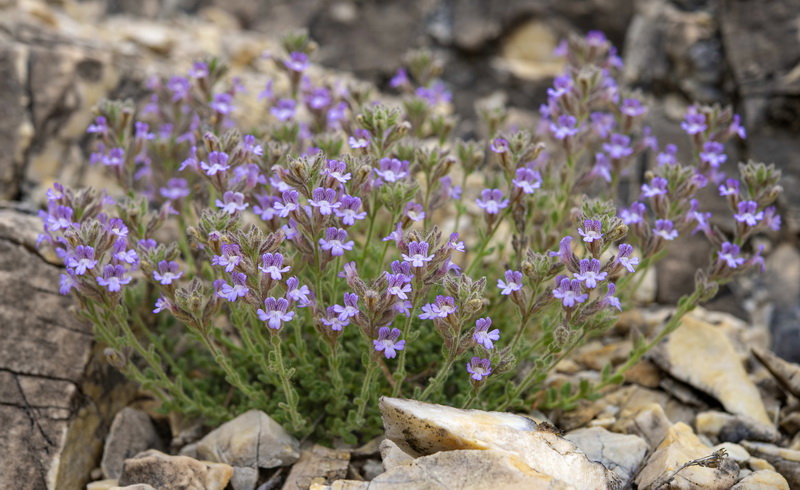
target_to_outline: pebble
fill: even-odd
[[[752,473],[743,478],[735,485],[730,490],[789,490],[790,488],[786,479],[780,474],[774,471],[766,470],[760,470]]]
[[[648,450],[647,442],[641,436],[613,433],[603,428],[595,427],[574,430],[563,436],[568,440],[576,444],[587,456],[592,461],[598,461],[619,476],[624,486],[627,485],[641,465]]]
[[[118,485],[123,486],[139,483],[150,484],[157,486],[159,490],[181,490],[189,488],[194,488],[208,490],[224,490],[233,475],[233,468],[229,465],[221,463],[205,462],[183,456],[171,456],[156,450],[148,450],[124,461],[121,477]]]
[[[145,412],[129,407],[121,409],[114,418],[105,442],[101,464],[103,475],[107,478],[118,479],[122,472],[122,467],[125,460],[147,449],[163,449],[161,441],[155,428],[150,418]]]

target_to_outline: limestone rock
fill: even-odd
[[[631,480],[641,465],[648,450],[648,446],[644,439],[634,435],[618,434],[599,427],[594,427],[574,430],[564,436],[568,440],[574,442],[587,456],[590,460],[599,462],[619,476],[624,486]]]
[[[415,456],[429,455],[441,451],[451,451],[459,449],[497,449],[516,453],[520,460],[533,470],[563,481],[578,488],[620,488],[619,478],[600,464],[591,462],[575,444],[552,433],[538,430],[535,422],[528,418],[507,413],[457,409],[449,407],[410,400],[382,397],[379,404],[383,419],[386,437],[396,443],[403,451]]]
[[[695,425],[698,433],[724,441],[737,443],[743,440],[774,442],[780,439],[780,434],[773,426],[764,424],[747,416],[736,416],[716,411],[708,411],[697,414]]]
[[[644,439],[650,449],[654,449],[659,445],[666,435],[672,423],[665,413],[661,405],[655,404],[651,404],[636,410],[629,410],[623,411],[619,419],[613,428],[619,431],[640,436]]]
[[[250,410],[217,428],[197,443],[197,457],[213,461],[220,462],[240,467],[261,468],[270,468],[291,465],[300,457],[299,442],[282,427],[265,413],[257,410]]]
[[[656,364],[676,378],[717,398],[729,413],[749,416],[767,425],[771,424],[758,390],[747,374],[733,346],[727,336],[712,325],[688,316],[683,319],[683,325],[674,332],[652,351],[652,358]]]
[[[407,464],[413,461],[414,457],[408,454],[398,447],[395,443],[388,439],[384,439],[380,444],[380,450],[383,467],[385,471],[387,471],[397,466]]]
[[[114,478],[110,479],[106,479],[91,482],[86,485],[86,490],[108,490],[114,487],[118,487],[118,479]]]
[[[774,471],[766,470],[759,470],[748,475],[733,486],[731,490],[789,490],[790,488],[788,483],[782,475]]]
[[[119,481],[120,486],[139,484],[146,484],[154,486],[161,490],[203,489],[208,490],[223,490],[231,479],[234,469],[229,465],[221,463],[204,462],[183,456],[171,456],[156,450],[148,450],[125,461]]]
[[[783,388],[796,397],[800,399],[800,365],[788,362],[780,358],[774,354],[764,349],[753,348],[752,351],[756,358],[768,369]]]
[[[728,457],[738,463],[745,463],[750,459],[750,455],[744,447],[738,444],[730,442],[724,442],[713,447],[712,446],[712,450],[715,451],[722,449],[726,451]]]
[[[120,478],[123,464],[125,460],[148,449],[162,449],[162,443],[150,418],[147,414],[134,408],[126,407],[115,416],[105,443],[101,465],[105,478]]]
[[[665,438],[655,451],[648,459],[645,466],[636,478],[635,482],[640,490],[651,489],[655,483],[664,484],[665,474],[667,478],[689,461],[709,456],[713,451],[701,442],[688,425],[679,422],[669,429]],[[676,475],[669,488],[674,489],[730,488],[736,481],[740,469],[732,459],[725,458],[717,469],[697,466],[690,466],[682,470]]]
[[[118,486],[114,486],[109,488],[109,490],[157,490],[156,488],[150,485],[146,484],[132,484],[134,485],[123,486],[125,487]]]
[[[300,458],[293,466],[282,488],[284,490],[304,490],[314,483],[327,483],[345,478],[347,474],[350,460],[350,452],[331,449],[315,444],[311,449],[302,451]]]

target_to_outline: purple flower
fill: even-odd
[[[516,178],[511,181],[517,187],[522,189],[525,194],[533,194],[536,189],[540,188],[542,183],[541,179],[541,175],[537,172],[524,167],[516,170]]]
[[[197,79],[201,78],[205,78],[209,76],[209,71],[207,63],[198,61],[199,62],[194,62],[188,73],[190,77]]]
[[[308,59],[308,55],[302,52],[291,52],[289,58],[284,61],[285,67],[290,70],[298,73],[303,71],[308,68],[309,64]]]
[[[162,197],[171,200],[178,200],[188,196],[190,191],[189,190],[187,180],[180,178],[172,178],[167,181],[167,187],[160,187],[160,193]]]
[[[292,320],[295,314],[293,311],[287,312],[287,309],[290,303],[284,298],[278,298],[277,300],[273,297],[267,297],[264,301],[264,309],[258,308],[257,313],[260,320],[268,323],[268,327],[276,330],[280,329],[283,323]]]
[[[424,241],[413,241],[408,244],[409,254],[402,254],[402,258],[407,262],[411,263],[412,267],[424,267],[425,263],[429,262],[433,259],[433,255],[428,255],[429,244]]]
[[[728,131],[733,134],[737,134],[741,139],[746,139],[746,132],[745,128],[741,125],[740,121],[740,117],[738,114],[734,114],[732,123],[729,127]]]
[[[403,350],[405,346],[405,340],[397,341],[401,333],[399,329],[395,328],[389,329],[389,327],[380,327],[378,334],[378,339],[373,341],[375,350],[379,352],[383,351],[386,358],[389,359],[396,357],[396,350]]]
[[[176,102],[180,100],[188,101],[191,88],[191,83],[184,77],[172,76],[166,85],[167,89],[173,94],[172,101]]]
[[[244,203],[244,194],[238,192],[226,191],[223,195],[223,200],[216,199],[216,206],[231,215],[238,213],[236,212],[244,211],[249,205],[248,203]]]
[[[153,272],[153,277],[163,285],[169,285],[181,277],[182,271],[178,271],[178,264],[172,260],[168,262],[163,260],[158,263],[158,270]]]
[[[598,220],[590,220],[586,219],[588,220],[584,220],[584,228],[578,228],[578,232],[583,238],[583,242],[591,243],[596,240],[600,240],[605,234],[601,233],[602,223]]]
[[[451,101],[452,95],[446,88],[445,84],[440,81],[434,81],[430,87],[419,87],[415,90],[415,94],[432,106],[441,103],[447,103]]]
[[[297,226],[297,222],[293,218],[289,218],[288,223],[283,225],[281,229],[285,234],[287,239],[292,240],[298,235]]]
[[[263,156],[263,149],[262,145],[258,144],[256,139],[254,135],[249,134],[244,136],[242,146],[245,151],[247,158],[251,155],[259,156]]]
[[[232,286],[225,282],[217,293],[218,296],[226,299],[230,302],[234,302],[239,298],[247,295],[250,289],[245,285],[246,281],[246,277],[244,273],[235,272],[231,274],[233,285]]]
[[[182,171],[186,168],[189,167],[195,170],[197,170],[201,162],[198,160],[196,152],[197,150],[196,146],[191,146],[189,153],[189,157],[184,160],[178,170],[178,171]]]
[[[412,288],[410,284],[410,278],[403,274],[399,273],[397,274],[387,274],[387,282],[388,280],[387,292],[391,295],[396,296],[402,300],[408,299],[407,293],[411,292]]]
[[[503,199],[503,195],[501,189],[484,189],[481,193],[481,198],[476,199],[477,205],[488,214],[495,214],[499,213],[499,210],[507,207],[509,203],[509,199]]]
[[[290,270],[290,266],[283,267],[283,255],[279,253],[265,253],[261,256],[262,260],[262,264],[258,268],[263,273],[270,276],[272,280],[282,280],[282,274]]]
[[[707,128],[705,115],[694,112],[693,108],[690,108],[690,111],[686,114],[685,119],[681,124],[681,128],[689,135],[695,135],[704,132]]]
[[[341,121],[345,119],[346,117],[347,104],[344,102],[340,102],[329,109],[327,115],[327,127],[332,130],[337,130],[341,129]]]
[[[609,143],[603,143],[602,146],[603,151],[607,153],[610,158],[617,160],[630,156],[633,152],[633,149],[629,146],[631,137],[621,134],[616,133],[611,135]]]
[[[260,193],[253,196],[259,201],[253,208],[254,213],[260,217],[264,221],[269,221],[279,215],[278,211],[274,206],[280,202],[280,197]]]
[[[719,187],[719,192],[720,196],[736,196],[739,194],[740,184],[738,180],[734,179],[726,179],[724,186],[722,183]]]
[[[108,133],[107,119],[103,116],[97,116],[95,119],[95,124],[91,124],[87,129],[87,133],[99,134],[104,135]]]
[[[125,275],[126,269],[120,265],[105,265],[102,276],[97,277],[96,279],[99,285],[106,287],[111,292],[116,292],[120,291],[122,285],[130,283],[131,277]]]
[[[620,300],[615,296],[616,292],[616,287],[614,283],[608,283],[607,288],[608,288],[607,292],[602,301],[601,304],[605,306],[610,306],[616,308],[620,311],[622,310]]]
[[[346,166],[345,162],[336,160],[328,160],[325,171],[326,175],[330,177],[343,184],[351,179],[351,173],[347,172],[346,174]]]
[[[171,304],[163,295],[158,298],[154,304],[155,308],[152,312],[155,313],[159,313],[166,309],[171,309]]]
[[[365,211],[359,212],[362,202],[360,198],[347,195],[344,195],[339,201],[341,205],[339,208],[334,210],[336,216],[342,219],[342,223],[345,225],[350,226],[354,225],[355,221],[365,219],[367,214]]]
[[[467,371],[471,374],[471,378],[477,381],[481,381],[484,377],[488,377],[492,372],[491,363],[489,359],[481,358],[475,355],[466,365]]]
[[[299,199],[299,192],[293,189],[283,191],[282,196],[284,202],[275,202],[273,206],[279,213],[280,217],[288,217],[291,212],[299,208],[298,197]]]
[[[560,242],[559,247],[559,251],[555,252],[553,251],[549,252],[550,257],[559,257],[559,261],[565,264],[571,263],[575,260],[571,244],[573,237],[568,235],[563,238]]]
[[[445,198],[446,199],[451,198],[455,200],[459,200],[461,198],[462,190],[460,186],[452,186],[452,180],[450,176],[445,176],[440,179],[441,187],[441,191]]]
[[[380,161],[380,170],[374,169],[376,173],[383,181],[392,183],[400,180],[408,176],[409,162],[407,161],[401,161],[395,158],[382,158]],[[375,185],[381,185],[377,181]]]
[[[224,267],[226,272],[232,272],[240,263],[242,259],[239,246],[238,244],[231,244],[223,243],[221,247],[222,255],[214,255],[212,259],[212,265]]]
[[[235,108],[232,103],[233,97],[230,93],[219,93],[214,96],[212,101],[209,105],[210,108],[221,114],[226,115],[231,113]]]
[[[765,265],[763,256],[761,255],[765,245],[761,244],[756,251],[745,263],[745,267],[753,267],[759,264],[761,273],[763,273],[765,269]]]
[[[156,135],[149,131],[149,125],[146,123],[140,121],[135,123],[135,140],[140,141],[153,140]]]
[[[769,228],[773,231],[779,231],[782,223],[781,216],[776,213],[776,208],[773,206],[768,206],[764,211],[763,221],[766,225]]]
[[[402,314],[406,316],[407,318],[411,316],[410,310],[413,304],[408,300],[402,300],[395,303],[394,308],[397,312]]]
[[[411,266],[408,262],[404,262],[396,260],[391,263],[390,267],[393,274],[404,274],[409,282],[414,277]]]
[[[620,213],[620,217],[626,225],[631,225],[639,223],[643,221],[646,208],[644,204],[637,202],[633,202],[629,209],[623,209]]]
[[[369,146],[371,138],[369,131],[365,129],[356,129],[354,136],[350,136],[348,142],[350,147],[353,149],[365,148]]]
[[[307,106],[313,110],[323,110],[329,106],[332,102],[330,91],[323,87],[318,87],[305,94],[304,99]]]
[[[230,167],[227,163],[229,156],[223,152],[213,151],[208,154],[208,159],[210,163],[206,163],[205,161],[201,161],[200,164],[201,168],[205,171],[207,176],[213,176],[220,172],[226,172]]]
[[[583,282],[586,288],[591,289],[597,287],[597,282],[605,279],[609,273],[605,272],[600,272],[601,264],[599,260],[593,258],[591,259],[583,259],[579,261],[580,272],[575,274],[576,279]]]
[[[65,206],[59,205],[55,207],[55,211],[50,213],[47,217],[47,229],[50,231],[57,231],[61,229],[68,229],[72,224],[71,218],[74,212],[72,208]]]
[[[505,138],[498,137],[493,140],[490,146],[491,151],[499,154],[509,152],[509,147],[508,142]]]
[[[348,283],[357,278],[358,278],[358,274],[357,267],[355,261],[351,261],[344,264],[343,270],[338,273],[336,277],[345,278],[348,282]]]
[[[498,279],[497,286],[498,288],[502,289],[501,294],[504,295],[509,295],[517,291],[521,290],[523,286],[522,281],[522,273],[518,271],[508,270],[505,273],[505,283],[502,279]]]
[[[673,165],[677,164],[676,154],[677,152],[677,146],[673,144],[667,144],[665,147],[665,151],[658,154],[657,157],[657,162],[658,166],[669,165]]]
[[[103,165],[111,167],[122,167],[124,163],[125,159],[125,154],[123,148],[112,148],[107,155],[103,156],[101,161]]]
[[[554,88],[548,88],[547,91],[548,97],[552,99],[557,99],[566,94],[570,92],[573,86],[572,78],[567,75],[562,75],[564,76],[559,76],[554,79]]]
[[[651,182],[651,185],[645,184],[641,185],[642,196],[645,197],[650,198],[661,195],[665,195],[669,192],[667,188],[668,182],[666,178],[660,177],[654,177]]]
[[[605,139],[613,130],[615,126],[615,119],[612,114],[604,112],[594,112],[590,114],[591,128],[597,133],[599,137]]]
[[[553,291],[554,298],[561,299],[564,307],[570,308],[574,307],[576,303],[583,303],[588,298],[588,294],[585,293],[581,294],[581,281],[574,279],[570,280],[568,277],[558,276],[561,278],[559,283],[557,278],[558,287]]]
[[[591,178],[598,176],[602,177],[605,181],[610,183],[612,179],[611,172],[611,162],[607,155],[601,152],[597,152],[595,155],[595,163],[589,175],[590,179]]]
[[[411,201],[406,204],[405,209],[405,213],[407,217],[413,221],[421,221],[425,219],[426,214],[422,205]]]
[[[656,220],[654,234],[660,236],[666,240],[673,240],[678,237],[678,231],[673,229],[674,225],[671,220],[658,219],[660,220]]]
[[[81,275],[85,274],[87,270],[92,269],[97,265],[98,261],[94,259],[95,251],[91,246],[78,245],[75,249],[74,254],[67,257],[67,266],[73,270],[75,275]]]
[[[326,317],[321,317],[320,319],[323,324],[329,327],[334,331],[342,331],[345,326],[349,325],[350,321],[346,315],[343,319],[335,310],[337,305],[326,308]]]
[[[337,201],[337,193],[335,189],[318,187],[313,191],[312,195],[313,199],[309,199],[308,203],[312,206],[319,209],[320,214],[325,215],[330,215],[333,211],[341,206],[341,203]]]
[[[398,222],[396,228],[388,235],[381,240],[384,241],[388,241],[393,240],[399,244],[404,238],[402,226],[402,222]]]
[[[450,296],[437,295],[434,303],[427,304],[422,307],[423,313],[419,315],[419,319],[427,319],[444,318],[453,313],[457,310],[454,298]]]
[[[463,241],[459,241],[459,233],[456,232],[451,234],[447,243],[447,246],[452,249],[461,252],[466,252],[465,245]]]
[[[702,230],[705,234],[710,236],[712,232],[709,221],[712,215],[709,211],[705,213],[698,211],[699,203],[696,199],[691,199],[690,204],[691,206],[686,218],[689,222],[693,221],[697,221],[697,227],[692,232],[693,235]]]
[[[550,123],[550,130],[555,138],[559,140],[563,140],[578,133],[579,128],[576,126],[577,122],[576,118],[570,115],[562,114],[564,115],[559,116],[557,123],[553,122]]]
[[[398,68],[395,74],[390,81],[390,86],[393,88],[397,88],[406,85],[410,84],[406,69],[404,68]]]
[[[703,149],[699,154],[701,160],[716,168],[727,160],[727,156],[724,152],[724,147],[721,143],[713,141],[709,141],[704,144]]]
[[[624,99],[620,107],[620,111],[624,114],[632,118],[637,117],[645,113],[645,109],[641,103],[638,99]]]
[[[477,319],[476,324],[475,332],[473,335],[474,340],[488,350],[493,349],[493,341],[499,340],[500,334],[499,328],[491,331],[488,330],[492,324],[491,318],[487,317]]]
[[[295,110],[296,104],[293,99],[284,98],[277,101],[277,102],[274,106],[270,108],[270,113],[280,121],[288,121],[294,118],[295,114]]]
[[[725,262],[728,267],[732,268],[736,268],[744,263],[745,259],[738,256],[740,252],[740,247],[729,242],[724,242],[721,247],[721,250],[717,252],[720,261]]]
[[[639,257],[630,257],[634,249],[631,245],[623,243],[619,245],[618,253],[616,261],[623,265],[631,274],[635,272],[634,266],[639,264]]]
[[[138,264],[139,260],[138,255],[135,250],[127,250],[127,241],[123,238],[121,238],[115,242],[113,246],[113,258],[119,261],[124,262],[130,265]]]
[[[340,228],[330,227],[326,229],[325,238],[320,238],[319,243],[323,251],[330,251],[332,256],[342,256],[345,250],[351,251],[354,245],[354,240],[346,241],[348,236],[346,230]]]
[[[157,246],[157,242],[155,240],[151,239],[142,239],[137,242],[138,246],[142,248],[144,250],[149,250],[153,249]]]
[[[343,321],[355,316],[360,313],[357,303],[359,299],[358,295],[352,293],[344,292],[344,307],[337,304],[333,306],[333,310],[339,315],[339,319]]]
[[[763,220],[764,214],[761,210],[757,212],[758,204],[754,201],[743,201],[738,204],[738,213],[734,214],[736,221],[744,223],[748,226],[752,227],[757,225],[759,220]]]
[[[288,278],[286,282],[287,289],[286,296],[290,299],[298,303],[300,307],[306,306],[310,301],[309,297],[310,293],[309,287],[305,285],[299,286],[299,279],[295,276]]]

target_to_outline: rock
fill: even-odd
[[[350,460],[350,452],[331,449],[315,444],[311,449],[302,451],[300,458],[293,466],[282,488],[284,490],[305,490],[313,483],[329,483],[346,477]]]
[[[743,441],[741,445],[753,455],[765,459],[774,466],[777,472],[784,476],[789,484],[790,488],[796,488],[800,487],[800,450],[795,450],[778,447],[772,444],[756,442]]]
[[[648,459],[644,467],[635,480],[639,489],[654,489],[665,483],[667,478],[672,475],[687,462],[709,456],[713,451],[699,440],[688,425],[679,422],[668,429],[666,436],[656,450]],[[717,468],[712,468],[697,466],[689,466],[685,468],[676,475],[669,488],[676,489],[729,488],[735,483],[740,469],[733,460],[725,457]]]
[[[90,327],[67,313],[72,301],[58,293],[60,269],[48,264],[34,252],[28,241],[40,228],[36,218],[6,209],[0,212],[0,295],[3,305],[0,310],[3,339],[0,343],[0,427],[4,427],[0,439],[4,461],[0,468],[0,488],[20,488],[21,482],[29,489],[83,489],[100,456],[104,439],[114,413],[128,403],[133,391],[118,372],[101,359],[102,347],[95,345]]]
[[[599,341],[591,341],[577,350],[576,355],[576,359],[589,368],[600,372],[606,364],[616,365],[625,361],[632,349],[632,341],[625,340],[608,343],[604,345]]]
[[[140,483],[156,486],[159,490],[202,489],[209,490],[223,490],[230,480],[233,474],[233,468],[229,465],[221,463],[204,462],[183,456],[171,456],[156,450],[149,450],[125,460],[119,482],[120,486],[125,486]]]
[[[441,451],[450,451],[458,449],[497,449],[514,452],[527,465],[535,471],[563,481],[578,488],[619,488],[619,478],[600,464],[589,461],[586,456],[575,444],[550,432],[538,430],[535,422],[528,418],[506,413],[465,410],[410,400],[382,397],[379,404],[384,424],[385,435],[404,451],[413,456],[429,455]]]
[[[146,484],[132,484],[134,485],[123,486],[125,487],[118,486],[110,487],[109,490],[159,490],[154,487],[150,485]]]
[[[780,440],[780,434],[773,426],[764,424],[751,418],[743,416],[735,416],[722,412],[712,411],[698,413],[695,422],[695,426],[699,434],[701,434],[724,441],[737,443],[745,439],[757,441],[774,442]]]
[[[749,378],[732,344],[724,334],[712,325],[698,320],[691,316],[685,316],[681,326],[651,352],[651,358],[660,367],[676,378],[717,398],[729,413],[749,416],[767,425],[771,424],[757,388]]]
[[[750,459],[750,455],[745,448],[738,444],[730,442],[724,442],[713,447],[712,448],[713,452],[724,448],[729,458],[737,462],[738,463],[742,463],[746,462]]]
[[[730,490],[789,490],[790,488],[788,483],[782,475],[774,471],[766,470],[760,470],[752,473],[743,478],[735,485]]]
[[[86,490],[108,490],[113,487],[118,487],[118,479],[114,478],[110,479],[106,479],[91,482],[86,485]]]
[[[4,148],[0,155],[0,199],[14,199],[20,194],[22,181],[21,177],[24,173],[25,152],[33,136],[33,129],[26,108],[30,101],[26,85],[27,81],[26,51],[23,47],[8,43],[3,43],[0,47],[0,72],[4,74],[0,82],[0,104],[4,109],[4,114],[0,121],[0,148]]]
[[[520,456],[512,452],[495,449],[485,450],[451,450],[420,457],[409,464],[396,467],[378,476],[370,482],[335,482],[329,486],[311,486],[316,489],[379,490],[390,490],[402,488],[404,490],[424,490],[448,488],[460,489],[497,488],[512,490],[575,490],[579,488],[606,488],[605,486],[575,487],[547,475],[538,472],[528,467]]]
[[[398,447],[395,443],[388,439],[384,439],[380,444],[380,450],[383,467],[385,471],[387,471],[395,467],[410,463],[414,460],[414,457],[408,454]]]
[[[199,458],[229,464],[235,467],[256,469],[291,465],[300,457],[299,442],[281,426],[262,411],[250,410],[217,428],[197,443],[197,454]],[[236,484],[249,485],[250,480],[255,486],[255,480],[251,480],[254,472],[242,471],[237,473]],[[236,488],[251,488],[246,486]]]
[[[755,471],[762,470],[767,470],[774,471],[775,469],[773,465],[763,458],[751,457],[748,461],[748,465],[751,469]]]
[[[764,349],[757,348],[753,348],[752,352],[757,359],[766,367],[784,389],[796,397],[800,399],[800,365],[785,361],[774,354]]]
[[[619,419],[613,427],[614,430],[630,434],[634,434],[642,437],[646,442],[650,449],[655,449],[661,442],[667,434],[667,430],[671,427],[672,423],[666,415],[661,405],[655,404],[651,404],[637,409],[623,411]]]
[[[583,451],[590,460],[599,462],[619,476],[624,487],[637,472],[648,450],[648,446],[644,439],[634,435],[618,434],[598,427],[573,430],[563,437],[573,442]]]
[[[537,80],[543,78],[552,78],[561,74],[564,69],[564,60],[554,56],[553,52],[559,41],[558,37],[549,24],[537,19],[528,21],[514,29],[511,33],[504,37],[501,49],[501,57],[498,61],[501,66],[520,78]]]
[[[123,464],[125,460],[148,449],[162,449],[162,443],[150,418],[147,414],[134,408],[126,407],[115,416],[105,442],[101,464],[104,476],[108,478],[120,478]]]

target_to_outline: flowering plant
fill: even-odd
[[[286,58],[273,58],[288,83],[280,95],[270,82],[260,96],[268,108],[263,124],[244,135],[235,124],[242,85],[224,80],[225,68],[216,60],[195,63],[188,76],[151,80],[152,98],[138,113],[131,102],[103,102],[89,131],[98,138],[90,163],[107,167],[122,191],[71,190],[57,184],[49,192],[40,241],[54,247],[66,265],[60,292],[76,297],[76,313],[93,325],[111,363],[159,397],[165,408],[215,421],[255,407],[263,409],[298,433],[316,432],[350,441],[376,432],[376,397],[382,393],[498,410],[524,407],[545,387],[545,379],[556,363],[586,339],[602,335],[613,325],[645,273],[680,234],[703,232],[717,249],[707,270],[697,272],[695,291],[683,299],[668,324],[652,339],[638,339],[626,363],[603,370],[600,381],[548,392],[542,403],[567,408],[606,385],[622,382],[622,374],[679,324],[681,315],[714,296],[718,285],[751,268],[764,267],[760,249],[746,253],[748,237],[781,224],[772,205],[780,190],[775,168],[752,162],[740,165],[741,179],[725,178],[725,141],[746,135],[737,115],[717,107],[692,106],[682,126],[688,137],[692,159],[680,164],[674,144],[661,151],[644,120],[647,110],[640,96],[624,91],[615,80],[622,63],[602,34],[594,33],[571,39],[557,48],[566,61],[564,76],[556,78],[535,133],[506,129],[503,107],[479,106],[489,142],[453,140],[449,135],[455,123],[446,110],[451,97],[440,80],[441,66],[428,52],[414,53],[390,83],[404,94],[399,108],[374,101],[363,87],[311,80],[308,61],[316,46],[302,33],[285,38]],[[695,195],[716,186],[728,200],[737,225],[727,233],[712,224]],[[649,151],[659,164],[647,173],[637,200],[616,211],[621,189],[637,182],[628,168]]]

